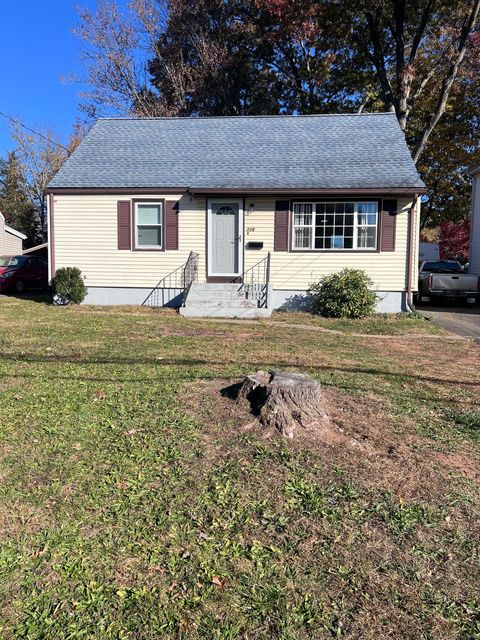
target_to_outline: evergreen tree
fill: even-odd
[[[40,239],[39,219],[34,205],[28,196],[24,177],[21,166],[15,153],[9,152],[6,160],[0,160],[0,210],[5,218],[6,224],[27,235],[27,241],[25,241],[25,247],[34,246]]]

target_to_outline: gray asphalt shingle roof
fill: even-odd
[[[133,119],[102,119],[97,121],[82,143],[48,185],[59,188],[143,188],[180,187],[196,189],[309,189],[420,188],[424,186],[417,173],[402,132],[393,113],[380,114],[340,115]]]

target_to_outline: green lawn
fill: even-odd
[[[359,320],[337,320],[300,312],[274,312],[272,319],[277,322],[305,324],[325,329],[353,333],[389,335],[440,335],[444,333],[441,329],[428,320],[418,314],[384,314]]]
[[[316,323],[307,316],[283,315],[279,325],[188,321],[171,312],[123,308],[56,308],[32,301],[0,298],[0,639],[227,639],[468,639],[480,638],[479,554],[480,346],[446,336],[409,338],[397,334],[436,333],[431,324],[413,319],[327,324],[345,333],[323,333],[289,326],[297,322]],[[279,368],[305,372],[323,382],[331,411],[346,440],[341,442],[289,441],[267,437],[219,390],[257,368]],[[374,331],[386,338],[352,335]]]

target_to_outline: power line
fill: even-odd
[[[63,145],[51,139],[39,132],[27,126],[17,119],[4,113],[0,111],[0,116],[2,116],[8,120],[18,125],[37,136],[54,145],[60,147],[69,153],[69,149]]]

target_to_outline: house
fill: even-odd
[[[44,258],[46,260],[48,260],[48,241],[35,246],[23,251],[23,254],[33,256]]]
[[[471,217],[470,236],[469,259],[469,271],[472,273],[480,274],[480,166],[471,171],[470,174],[473,180],[472,193],[472,204]]]
[[[99,120],[49,184],[49,250],[51,275],[58,267],[75,266],[81,269],[88,287],[88,304],[181,304],[183,290],[189,291],[182,312],[186,315],[266,315],[274,308],[304,307],[309,284],[345,267],[364,269],[373,280],[381,313],[405,310],[417,282],[420,197],[425,191],[394,113],[350,115],[278,116],[132,119],[111,118]]]
[[[20,232],[5,224],[5,219],[2,213],[0,211],[0,255],[21,255],[23,251],[23,241],[27,239],[27,236]]]

